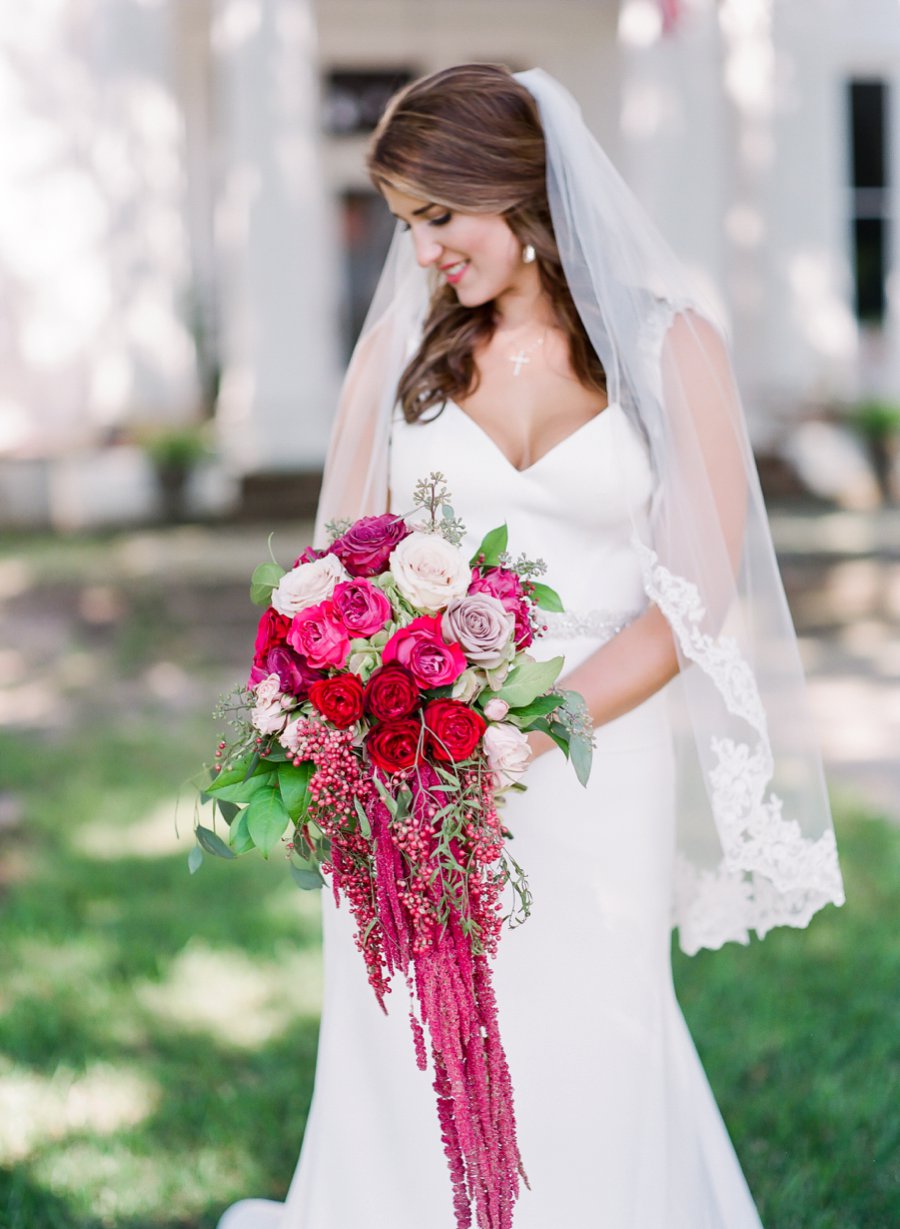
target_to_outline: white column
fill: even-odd
[[[622,172],[680,258],[713,295],[723,299],[726,288],[723,236],[725,144],[722,113],[721,58],[714,0],[686,0],[673,32],[664,35],[660,0],[621,0],[618,31],[622,68],[620,129]]]
[[[328,207],[320,164],[316,42],[310,0],[215,0],[212,32],[220,123],[220,191],[215,217],[221,279],[219,292],[223,375],[218,414],[222,443],[234,467],[243,474],[316,468],[323,458],[338,384],[337,265],[333,210]]]
[[[78,5],[36,0],[24,5],[6,6],[0,19],[0,321],[0,451],[46,455],[94,442],[137,419],[146,424],[188,416],[195,410],[196,394],[193,345],[181,313],[189,276],[183,218],[183,131],[172,87],[168,4],[115,0],[82,0]]]

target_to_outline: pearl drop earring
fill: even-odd
[[[536,254],[534,246],[529,243],[524,246],[522,252],[522,263],[529,264],[534,262],[536,258]]]

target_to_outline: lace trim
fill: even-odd
[[[706,612],[696,585],[671,573],[636,533],[632,539],[640,560],[645,591],[666,617],[683,651],[713,681],[729,713],[746,721],[759,737],[753,744],[713,736],[710,747],[716,762],[709,773],[713,814],[723,849],[723,859],[714,871],[699,871],[682,857],[678,866],[675,905],[684,950],[719,946],[729,940],[747,942],[750,927],[761,936],[777,924],[804,926],[824,903],[843,904],[844,897],[833,831],[828,831],[815,840],[805,838],[798,823],[782,816],[783,801],[769,789],[774,768],[766,718],[753,671],[742,656],[736,639],[726,636],[713,637],[699,626]]]

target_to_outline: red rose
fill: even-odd
[[[283,615],[270,606],[264,613],[259,621],[254,650],[254,666],[261,668],[265,666],[267,656],[270,650],[285,644],[292,619]]]
[[[413,718],[402,719],[382,722],[370,730],[364,742],[370,758],[377,767],[388,773],[392,773],[414,766],[421,758],[420,746],[421,730],[420,720]]]
[[[408,668],[419,685],[424,688],[437,687],[452,683],[465,670],[467,662],[460,645],[445,643],[441,631],[442,615],[433,616],[420,616],[393,634],[384,646],[381,657],[384,663],[396,661]]]
[[[430,750],[435,759],[445,762],[458,762],[469,758],[477,747],[488,724],[480,713],[460,701],[448,698],[432,700],[425,706],[424,719],[429,741]]]
[[[366,710],[379,721],[388,721],[410,716],[417,707],[421,698],[419,689],[410,671],[398,662],[391,662],[374,670],[365,688],[365,702]]]
[[[363,686],[358,676],[348,671],[314,682],[309,689],[309,698],[314,707],[332,724],[340,729],[346,729],[362,717],[364,709],[364,693]]]

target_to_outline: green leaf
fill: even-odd
[[[196,844],[191,850],[188,857],[188,868],[191,875],[195,874],[202,864],[204,859],[202,847],[198,844]]]
[[[255,605],[269,606],[273,589],[277,586],[285,571],[280,565],[274,562],[268,561],[257,566],[252,575],[251,580],[250,594],[251,600]]]
[[[246,853],[254,848],[254,842],[249,832],[247,820],[247,808],[240,812],[238,819],[231,826],[228,837],[228,844],[238,855]]]
[[[504,720],[523,728],[527,727],[536,717],[544,716],[554,711],[564,703],[563,697],[559,695],[543,695],[535,698],[530,704],[516,708],[511,708]]]
[[[511,708],[518,708],[531,704],[536,697],[546,692],[556,680],[564,666],[564,656],[558,656],[546,661],[525,661],[511,672],[498,695],[509,703]]]
[[[291,874],[298,887],[304,890],[311,890],[320,889],[324,884],[324,880],[319,870],[305,866],[297,866],[291,862],[290,867]]]
[[[448,504],[442,504],[442,515],[444,519],[449,521],[454,519],[455,513],[453,507]]]
[[[258,772],[266,773],[272,771],[272,767],[255,752],[218,773],[205,788],[205,792],[210,795],[215,795],[225,787],[243,782],[247,780]]]
[[[578,735],[570,740],[570,758],[581,786],[586,786],[590,776],[593,760],[593,749],[590,739]]]
[[[552,726],[545,718],[539,718],[533,722],[531,729],[540,730],[547,734],[556,744],[568,759],[569,755],[569,741],[568,734],[564,727],[555,722]]]
[[[531,596],[535,603],[544,610],[555,612],[564,612],[564,607],[558,594],[551,587],[539,582],[533,582]]]
[[[234,859],[236,855],[215,832],[198,824],[195,830],[196,839],[201,847],[207,852],[213,855],[227,859]]]
[[[363,806],[358,797],[354,798],[355,807],[360,827],[360,831],[365,839],[370,839],[371,835],[371,824]]]
[[[231,825],[241,808],[235,803],[219,798],[215,799],[217,808],[223,819],[227,824]]]
[[[298,766],[288,763],[279,764],[277,776],[282,799],[292,820],[297,821],[305,815],[310,802],[309,785],[315,766],[312,761],[304,761]]]
[[[270,781],[253,797],[246,810],[248,832],[255,845],[266,859],[271,850],[280,840],[291,819],[277,786]]]
[[[485,536],[470,561],[470,567],[479,566],[491,567],[499,564],[500,555],[506,551],[508,543],[508,528],[505,523],[489,531]],[[484,560],[479,559],[484,554]]]
[[[215,799],[233,803],[249,803],[261,790],[271,786],[271,778],[269,772],[262,772],[247,779],[222,785],[217,781],[214,786],[209,787],[208,792],[212,793]]]

